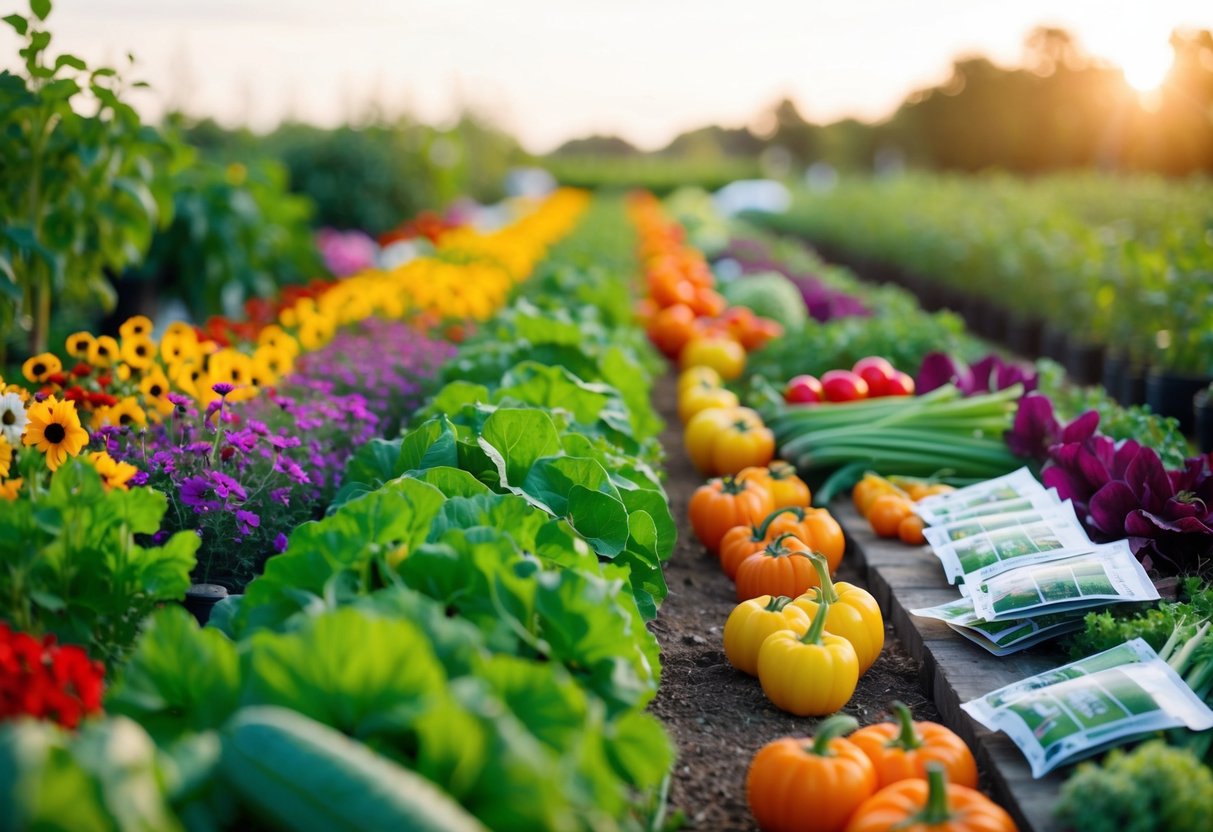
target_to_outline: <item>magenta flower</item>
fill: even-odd
[[[218,382],[212,385],[212,390],[217,394],[223,397],[231,393],[235,389],[235,385],[225,382]]]
[[[920,394],[926,393],[950,383],[955,385],[965,397],[1007,389],[1016,384],[1022,384],[1025,393],[1036,390],[1038,382],[1037,374],[1029,367],[1003,360],[995,354],[990,354],[970,366],[946,353],[934,352],[924,357],[916,378],[916,391]]]

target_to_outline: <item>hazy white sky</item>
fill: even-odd
[[[568,138],[592,132],[616,133],[649,148],[663,144],[683,129],[711,122],[741,126],[785,94],[794,97],[807,117],[821,122],[851,115],[873,119],[888,114],[910,89],[942,80],[957,53],[981,52],[1005,63],[1019,61],[1024,36],[1035,24],[1048,23],[1070,28],[1089,51],[1123,64],[1157,65],[1170,31],[1177,26],[1213,27],[1213,0],[741,0],[336,0],[57,0],[51,21],[57,47],[96,61],[116,62],[133,50],[142,76],[156,87],[139,104],[150,115],[173,103],[192,113],[268,129],[285,115],[334,125],[378,101],[389,112],[405,109],[430,122],[448,118],[462,101],[488,113],[535,151],[548,150]],[[15,57],[14,38],[2,26],[0,65],[10,65]],[[0,0],[0,10],[26,6],[26,0]]]

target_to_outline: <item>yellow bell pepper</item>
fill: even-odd
[[[854,692],[858,679],[858,660],[852,644],[844,638],[826,632],[824,628],[830,605],[823,600],[821,612],[803,636],[790,629],[777,631],[766,638],[759,650],[758,677],[765,695],[777,707],[798,716],[822,716],[836,712],[847,703]]]
[[[873,664],[883,648],[885,631],[882,613],[876,601],[866,590],[846,582],[834,582],[830,579],[827,561],[820,555],[816,553],[809,555],[819,578],[821,594],[829,604],[825,627],[828,632],[846,638],[855,650],[859,664],[859,675],[864,674]],[[793,603],[808,614],[811,620],[818,615],[819,606],[813,594],[805,594],[798,597]]]
[[[809,615],[792,604],[792,599],[786,596],[763,595],[738,604],[727,619],[723,634],[724,649],[727,659],[737,669],[752,676],[757,675],[759,650],[767,637],[778,630],[792,630],[799,635],[804,633],[812,623]]]

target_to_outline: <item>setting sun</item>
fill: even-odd
[[[1122,67],[1126,82],[1141,93],[1156,90],[1165,80],[1173,64],[1173,53],[1168,46],[1163,44],[1156,46],[1140,47],[1117,61]]]

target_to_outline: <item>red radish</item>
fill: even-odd
[[[868,356],[857,361],[851,371],[862,377],[869,387],[869,397],[875,397],[887,395],[886,388],[897,372],[893,365],[883,357],[875,356]]]
[[[885,389],[885,395],[890,396],[912,396],[915,392],[915,382],[913,378],[904,372],[896,371],[892,379],[887,382]]]
[[[790,404],[805,403],[817,403],[825,400],[825,395],[821,381],[811,375],[804,374],[796,376],[789,380],[785,386],[784,395],[785,402]]]
[[[848,402],[867,398],[869,391],[868,384],[862,377],[851,371],[845,370],[831,370],[822,375],[821,382],[827,402]]]

